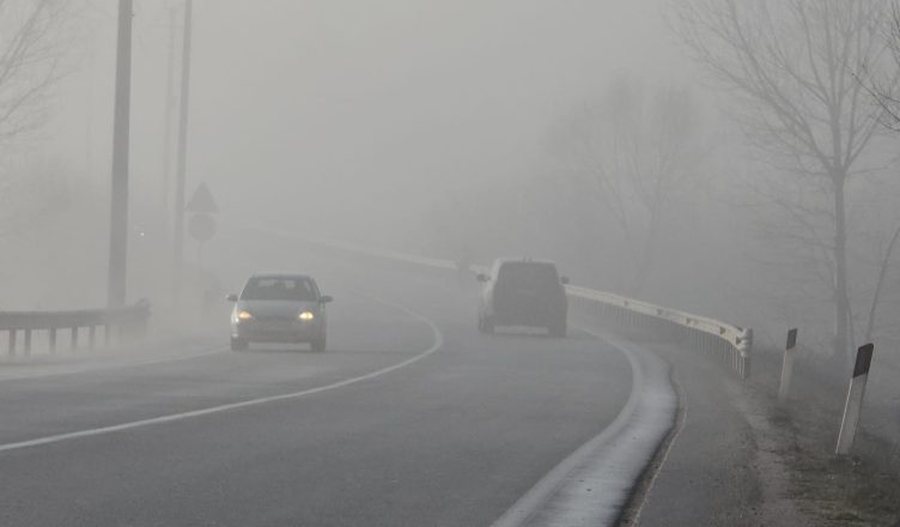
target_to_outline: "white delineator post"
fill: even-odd
[[[853,375],[850,382],[835,453],[839,455],[845,455],[849,453],[854,441],[860,418],[861,410],[869,371],[874,351],[874,345],[870,343],[864,345],[858,349]]]
[[[779,391],[778,398],[780,402],[786,401],[789,395],[793,369],[798,329],[793,328],[789,330],[787,340],[783,361],[783,366]]]

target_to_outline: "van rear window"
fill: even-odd
[[[499,271],[498,282],[507,286],[517,288],[533,288],[556,287],[559,282],[559,278],[555,265],[548,263],[526,262],[507,262],[501,266]]]

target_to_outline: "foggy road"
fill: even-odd
[[[287,526],[620,527],[895,526],[900,516],[900,0],[667,0],[582,2],[363,0],[0,0],[0,349],[0,527]]]
[[[398,275],[385,275],[365,291],[337,285],[328,289],[338,298],[332,311],[330,350],[315,354],[303,348],[256,347],[246,352],[224,351],[184,360],[29,379],[0,381],[0,471],[11,484],[0,487],[0,525],[490,525],[547,472],[614,419],[629,397],[631,373],[624,354],[585,333],[574,331],[564,340],[518,333],[481,336],[474,326],[471,299],[440,280],[421,279],[403,286]]]

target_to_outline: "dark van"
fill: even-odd
[[[496,326],[526,326],[546,328],[552,337],[565,337],[567,328],[567,301],[564,285],[568,283],[568,279],[559,275],[554,262],[525,259],[497,259],[492,267],[490,275],[479,274],[478,278],[484,285],[479,308],[478,322],[480,331],[484,333],[493,333]]]

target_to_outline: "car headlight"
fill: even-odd
[[[246,321],[251,320],[254,318],[253,314],[248,311],[244,310],[243,310],[237,313],[237,319],[241,321]]]
[[[313,320],[315,317],[314,312],[306,310],[308,311],[304,311],[299,314],[298,318],[303,321],[309,321]]]

